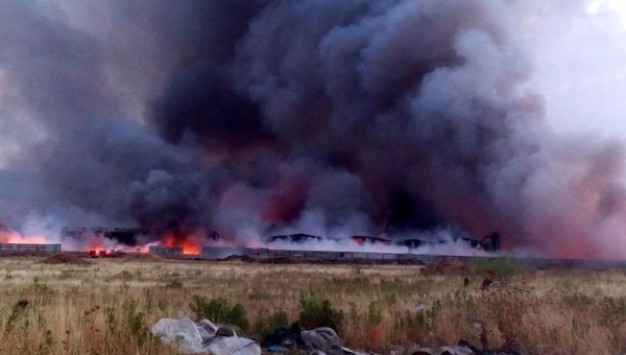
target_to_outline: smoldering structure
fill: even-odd
[[[64,226],[106,225],[145,228],[156,238],[172,237],[178,240],[217,229],[222,237],[241,244],[254,244],[262,234],[301,232],[333,236],[369,234],[406,235],[451,228],[465,236],[481,236],[497,229],[504,237],[505,248],[528,248],[548,255],[579,257],[624,257],[626,222],[622,147],[617,143],[557,136],[545,127],[541,96],[524,87],[533,70],[514,34],[523,24],[514,3],[461,0],[405,0],[205,1],[125,0],[80,2],[6,0],[0,6],[0,111],[3,136],[0,218],[14,229],[50,233]]]

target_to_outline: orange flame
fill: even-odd
[[[27,236],[22,235],[16,232],[8,231],[0,231],[0,242],[5,243],[9,243],[32,244],[41,244],[48,243],[45,237],[39,235]]]
[[[173,247],[181,247],[183,254],[200,254],[202,246],[197,236],[193,235],[189,235],[182,240],[175,238],[174,235],[166,235],[161,245]]]

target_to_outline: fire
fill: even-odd
[[[200,254],[202,246],[200,242],[198,237],[194,235],[189,235],[185,238],[181,240],[173,235],[167,234],[161,244],[165,246],[176,247],[181,247],[184,254]]]
[[[0,242],[5,243],[9,243],[32,244],[44,244],[48,242],[44,237],[39,235],[27,236],[22,235],[16,232],[6,232],[0,231]]]
[[[95,256],[99,254],[101,250],[106,250],[106,248],[99,244],[94,244],[96,245],[91,244],[87,249],[87,250],[91,256],[92,252],[94,255]]]

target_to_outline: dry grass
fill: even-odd
[[[345,314],[342,336],[349,347],[384,352],[397,347],[430,346],[454,343],[460,338],[489,347],[504,346],[514,347],[530,354],[626,354],[626,273],[622,271],[537,271],[506,265],[481,265],[427,268],[425,275],[422,267],[413,265],[278,265],[235,262],[191,262],[155,260],[111,259],[94,260],[90,267],[68,264],[40,264],[41,258],[0,258],[0,354],[173,354],[172,350],[147,335],[149,327],[162,317],[194,316],[188,307],[194,294],[208,299],[221,298],[244,305],[251,326],[245,334],[254,337],[272,309],[282,309],[292,322],[298,318],[301,298],[312,296],[328,300]],[[500,287],[481,290],[480,284],[486,275],[500,282]],[[13,306],[21,299],[29,300],[30,306],[24,310]],[[424,311],[416,311],[418,304],[425,305]],[[471,281],[467,287],[463,286],[465,276]]]
[[[74,255],[62,253],[57,253],[44,258],[40,262],[44,264],[64,264],[85,265],[91,265],[92,263],[85,259]]]

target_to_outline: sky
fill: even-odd
[[[529,15],[527,22],[530,29],[526,37],[530,55],[535,67],[535,71],[528,85],[544,96],[548,121],[551,127],[558,132],[579,134],[591,131],[622,141],[626,138],[626,68],[623,64],[626,60],[626,3],[618,0],[601,0],[599,1],[588,1],[569,6],[563,2],[546,1],[544,5],[536,6],[537,11]]]
[[[182,238],[215,230],[243,245],[266,234],[308,231],[321,234],[452,235],[479,237],[497,230],[507,237],[503,244],[510,249],[536,249],[551,255],[586,257],[626,257],[626,153],[626,99],[626,4],[615,0],[444,1],[366,0],[241,1],[91,0],[0,0],[0,224],[25,234],[33,232],[54,235],[64,226],[135,226],[150,229],[157,238]]]

